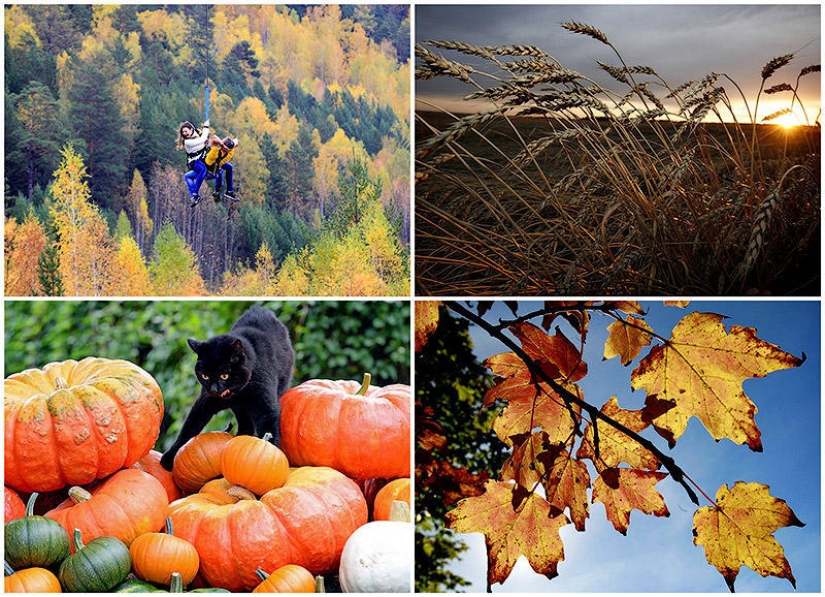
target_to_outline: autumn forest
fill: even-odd
[[[6,5],[5,10],[5,292],[7,296],[244,296],[257,295],[396,296],[409,294],[410,132],[409,10],[407,6],[99,5]],[[200,128],[208,112],[213,132],[239,140],[232,159],[239,202],[212,201],[210,181],[200,189],[205,200],[193,209],[185,183],[186,153],[175,148],[179,123],[191,121]]]

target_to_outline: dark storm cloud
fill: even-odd
[[[573,21],[594,26],[604,32],[628,64],[652,66],[674,87],[688,80],[700,79],[711,72],[725,72],[740,84],[754,91],[760,80],[759,73],[764,64],[775,57],[794,52],[797,56],[791,68],[794,76],[802,67],[820,63],[820,5],[611,5],[417,5],[416,10],[416,41],[433,40],[457,40],[479,45],[526,44],[539,46],[566,66],[603,81],[592,65],[597,60],[613,63],[618,62],[610,48],[592,39],[564,31],[559,24],[565,21]],[[427,95],[444,92],[461,95],[468,89],[437,80],[433,83],[420,86],[416,91]]]

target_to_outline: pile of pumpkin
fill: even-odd
[[[182,592],[185,586],[201,591],[312,592],[323,589],[323,575],[336,579],[345,592],[410,592],[413,531],[409,519],[410,485],[410,387],[398,384],[382,388],[350,381],[310,380],[286,392],[281,398],[281,447],[259,438],[212,431],[194,437],[177,453],[171,474],[160,466],[160,452],[153,451],[164,410],[161,390],[150,375],[132,362],[92,358],[55,363],[9,376],[4,383],[5,441],[5,592]],[[56,505],[55,496],[69,497]]]

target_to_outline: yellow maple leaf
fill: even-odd
[[[597,458],[596,441],[596,434],[592,422],[585,428],[585,433],[577,453],[577,458],[589,458],[600,472],[608,468],[618,467],[623,462],[633,468],[653,470],[658,469],[660,464],[658,458],[654,454],[624,433],[604,422],[598,424],[598,438],[599,446]],[[623,425],[630,430],[637,433],[648,427],[650,423],[645,418],[645,412],[641,410],[626,410],[619,407],[616,396],[612,396],[602,407],[601,413]]]
[[[763,377],[772,371],[799,366],[804,361],[757,337],[754,328],[735,326],[727,333],[722,323],[723,315],[693,312],[687,315],[674,327],[670,340],[664,346],[655,346],[630,375],[633,389],[646,389],[649,404],[672,401],[673,407],[664,412],[657,413],[653,420],[654,428],[673,445],[684,432],[690,417],[697,416],[715,440],[727,437],[738,444],[747,443],[753,451],[761,451],[762,447],[759,430],[754,419],[757,408],[741,389],[744,379]]]
[[[630,522],[630,514],[633,509],[649,514],[666,517],[670,514],[661,495],[655,490],[655,485],[665,477],[667,473],[624,468],[612,468],[602,471],[593,483],[592,501],[603,503],[607,516],[616,530],[625,535]]]
[[[784,526],[804,526],[785,501],[770,495],[768,486],[757,483],[746,483],[739,481],[730,489],[724,484],[717,492],[715,506],[699,508],[694,516],[694,545],[703,545],[707,561],[718,569],[723,576],[730,590],[734,592],[734,582],[741,567],[746,566],[765,577],[770,575],[788,579],[796,589],[795,580],[783,549],[773,536],[773,532]]]
[[[640,354],[642,349],[650,344],[653,330],[644,320],[628,315],[626,321],[616,321],[608,326],[609,335],[605,344],[604,359],[607,360],[616,356],[620,356],[622,365],[627,365]]]
[[[551,579],[558,575],[556,566],[564,557],[563,545],[558,530],[569,522],[564,514],[552,515],[550,504],[539,495],[532,493],[525,495],[514,494],[515,484],[487,481],[484,495],[463,499],[456,508],[446,514],[448,525],[452,530],[464,533],[479,532],[485,535],[488,558],[488,581],[490,585],[507,579],[519,556],[524,554],[534,571]]]

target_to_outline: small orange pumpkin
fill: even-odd
[[[137,537],[132,543],[129,549],[132,560],[132,569],[136,576],[142,580],[167,585],[171,585],[174,573],[179,573],[183,586],[187,585],[193,581],[199,569],[199,557],[196,549],[189,541],[175,536],[171,518],[166,518],[166,533],[146,533]]]
[[[390,512],[393,501],[405,501],[411,507],[411,480],[408,478],[399,478],[391,481],[380,490],[376,495],[373,508],[373,520],[390,520]]]
[[[221,431],[211,431],[197,435],[184,444],[176,455],[173,464],[173,475],[176,483],[185,493],[190,494],[198,491],[206,482],[221,476],[221,456],[225,445],[233,438],[232,434]]]
[[[22,570],[16,572],[5,562],[4,593],[61,593],[62,589],[58,579],[52,572],[44,568],[35,567]]]
[[[256,573],[263,581],[251,592],[255,593],[314,593],[316,586],[315,578],[309,571],[301,566],[293,564],[288,564],[277,569],[268,575],[260,568],[256,569]]]
[[[238,436],[229,441],[225,446],[221,457],[221,468],[225,479],[232,485],[239,485],[260,496],[273,489],[283,486],[289,473],[289,463],[285,454],[277,447],[268,441],[272,434],[267,433],[262,439],[251,436]]]

